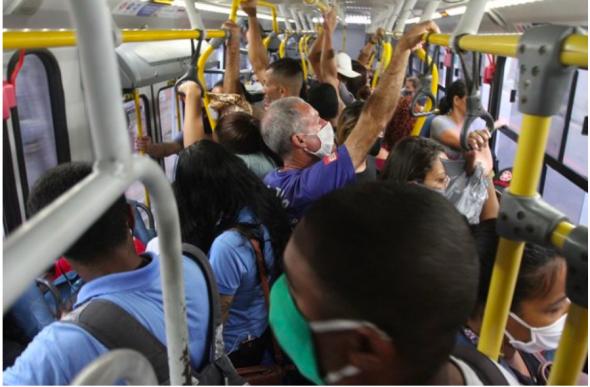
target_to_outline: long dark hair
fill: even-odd
[[[217,143],[207,140],[203,140],[183,150],[179,155],[173,187],[179,211],[182,241],[196,245],[205,251],[209,250],[215,238],[223,232],[237,225],[239,212],[245,208],[251,210],[257,222],[268,229],[276,261],[275,267],[280,267],[280,258],[290,235],[290,228],[287,216],[278,198],[255,174],[251,172],[241,160]]]
[[[452,83],[446,93],[445,97],[443,97],[439,103],[439,114],[442,115],[448,114],[453,108],[453,101],[455,96],[462,98],[466,96],[467,92],[466,84],[463,80],[459,79]]]
[[[425,178],[426,174],[430,171],[435,160],[441,153],[444,153],[444,148],[433,140],[421,137],[406,137],[399,141],[394,147],[386,161],[384,170],[381,176],[382,180],[388,180],[403,183],[414,181],[422,182]]]
[[[219,143],[231,152],[235,154],[249,154],[262,153],[269,158],[274,161],[276,165],[282,166],[282,159],[268,148],[264,142],[260,130],[260,121],[251,115],[244,112],[235,112],[223,116],[218,122],[216,129],[216,135]]]

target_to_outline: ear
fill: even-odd
[[[307,145],[304,138],[305,137],[303,133],[294,133],[291,137],[291,143],[295,149],[296,148],[304,149],[308,146]]]
[[[361,345],[348,353],[349,364],[358,368],[367,384],[391,384],[398,380],[401,369],[394,365],[399,364],[399,357],[395,349],[393,342],[375,329],[368,327],[363,327],[355,330],[359,338]]]
[[[135,220],[134,211],[132,208],[128,203],[127,205],[127,218],[128,224],[130,229],[133,230],[135,226]]]

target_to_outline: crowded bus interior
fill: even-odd
[[[3,0],[3,385],[588,385],[588,227],[588,0]]]

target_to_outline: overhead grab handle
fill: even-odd
[[[175,89],[176,93],[182,95],[178,89],[184,82],[189,81],[196,82],[200,89],[203,94],[204,90],[198,76],[199,72],[199,61],[204,34],[203,30],[197,30],[199,38],[198,39],[197,47],[193,53],[190,60],[189,67],[186,72],[179,78],[175,84]]]
[[[435,63],[439,62],[438,61],[440,46],[435,46],[434,52],[432,57],[429,57],[428,52],[428,47],[425,47],[424,52],[423,71],[419,76],[420,89],[416,93],[412,99],[410,112],[413,117],[422,117],[437,113],[437,102],[432,90],[433,84],[433,70],[437,71]],[[416,112],[415,109],[417,103],[424,98],[426,98],[425,107],[426,111]],[[438,84],[438,75],[436,81]]]
[[[485,123],[487,129],[491,134],[494,130],[494,119],[482,106],[479,87],[481,82],[480,68],[481,54],[472,52],[472,70],[470,76],[464,60],[463,54],[459,53],[459,56],[465,80],[467,90],[466,103],[466,115],[461,132],[460,141],[462,149],[467,151],[471,149],[468,143],[469,130],[474,121],[478,118],[482,119]]]

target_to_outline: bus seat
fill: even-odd
[[[155,228],[155,224],[153,215],[150,209],[144,204],[134,200],[128,199],[127,202],[131,206],[134,213],[135,222],[135,226],[133,231],[133,235],[141,241],[145,246],[152,239],[157,235]],[[146,215],[148,222],[147,226],[142,215],[142,211]]]
[[[430,131],[432,120],[438,115],[432,114],[426,119],[420,131],[419,137],[420,136],[421,137],[430,138],[430,134],[431,130]]]

